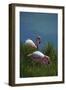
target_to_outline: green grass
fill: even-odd
[[[36,49],[33,49],[22,44],[20,46],[20,77],[34,77],[47,76],[56,76],[57,74],[58,67],[57,69],[58,65],[57,67],[57,52],[51,43],[48,42],[46,46],[45,44],[45,46],[41,51],[45,54],[49,56],[51,61],[51,64],[48,65],[42,64],[38,62],[33,61],[31,58],[27,57],[28,54],[34,52],[32,51],[36,51]]]

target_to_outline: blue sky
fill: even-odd
[[[58,26],[58,20],[57,22],[58,18],[58,15],[56,14],[50,13],[52,14],[46,13],[41,13],[27,12],[20,12],[20,40],[23,44],[25,41],[25,40],[29,38],[33,40],[34,42],[35,40],[35,38],[39,35],[41,38],[41,43],[40,48],[44,47],[44,46],[48,41],[52,43],[56,49],[57,47],[57,39],[58,29],[57,24]]]

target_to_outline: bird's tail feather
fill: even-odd
[[[27,55],[28,57],[32,55],[33,54],[29,54]]]

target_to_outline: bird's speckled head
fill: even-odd
[[[45,55],[42,59],[42,63],[46,64],[50,64],[50,57]]]

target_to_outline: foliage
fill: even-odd
[[[58,61],[57,56],[57,51],[49,41],[45,46],[43,50],[43,53],[48,56],[50,57],[51,65],[50,67],[49,67],[51,71],[50,72],[56,75],[57,75],[57,71],[58,65],[57,67],[58,64],[57,59]]]
[[[57,63],[57,52],[53,46],[49,41],[45,46],[46,47],[42,48],[41,52],[42,50],[42,52],[50,57],[51,63],[49,65],[41,64],[32,60],[31,58],[27,56],[29,53],[33,53],[32,52],[37,50],[38,49],[31,48],[21,43],[20,46],[20,77],[32,77],[45,76],[56,76],[57,74],[57,66],[58,68]]]

